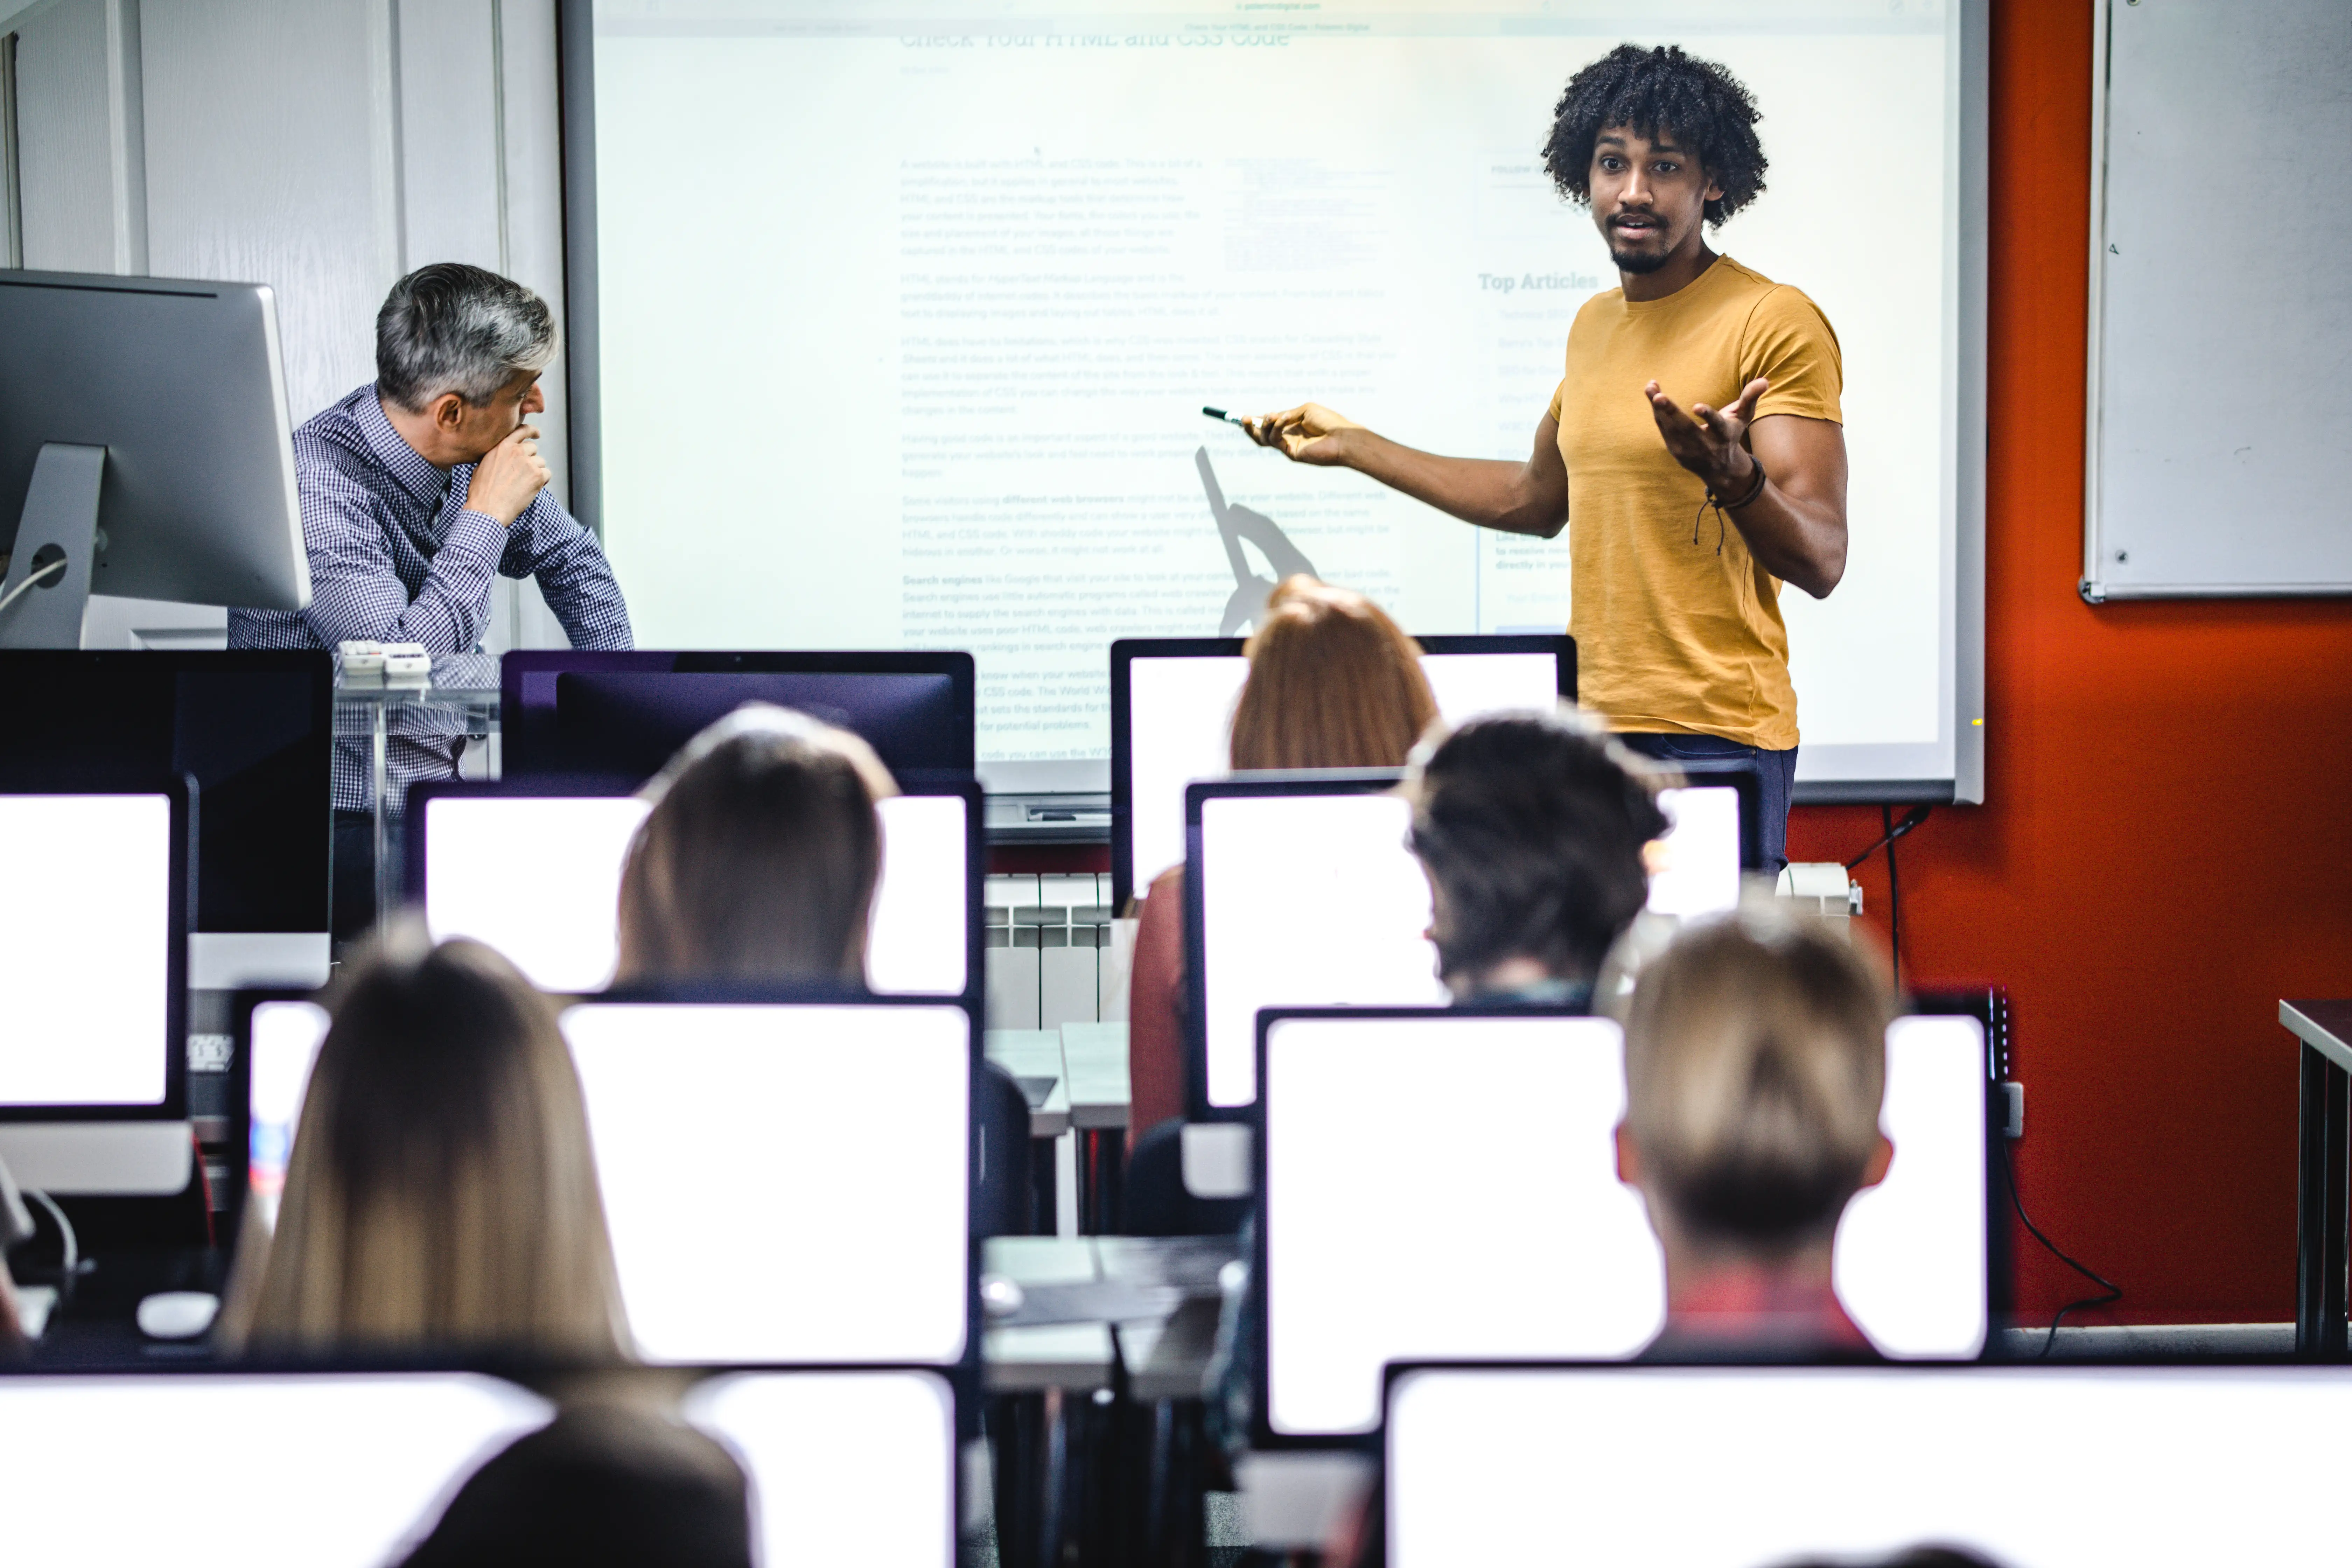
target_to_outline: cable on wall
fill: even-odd
[[[1889,870],[1890,942],[1895,990],[1900,993],[1902,981],[1901,907],[1899,879],[1895,845],[1897,841],[1916,829],[1932,815],[1933,805],[1915,805],[1899,823],[1894,819],[1891,805],[1882,805],[1882,836],[1843,865],[1850,873],[1882,848],[1885,849]]]

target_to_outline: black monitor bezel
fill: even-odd
[[[1131,665],[1139,658],[1242,657],[1245,639],[1241,637],[1122,638],[1111,642],[1109,659],[1111,849],[1112,908],[1123,910],[1140,890],[1134,886],[1132,809],[1132,722]],[[1557,659],[1559,696],[1572,703],[1577,696],[1577,652],[1574,639],[1564,634],[1437,635],[1415,638],[1425,655],[1554,653]]]
[[[637,795],[641,786],[631,786],[616,777],[550,776],[518,779],[417,781],[407,788],[404,843],[404,896],[421,916],[426,901],[428,824],[432,801],[447,798],[614,798]],[[919,1001],[960,1000],[978,1009],[985,998],[983,897],[986,853],[983,792],[975,779],[936,780],[919,777],[901,787],[899,794],[908,796],[957,796],[965,806],[965,882],[966,986],[961,994],[908,994]]]
[[[1223,780],[1193,782],[1186,786],[1184,921],[1186,1015],[1183,1024],[1186,1061],[1187,1119],[1194,1122],[1253,1121],[1256,1100],[1225,1107],[1213,1106],[1208,1098],[1206,1048],[1205,908],[1202,806],[1209,799],[1392,793],[1403,776],[1402,770],[1363,769],[1247,774]]]
[[[893,770],[944,773],[976,773],[976,668],[969,652],[723,650],[514,650],[500,657],[501,773],[512,779],[577,776],[578,771],[533,761],[534,726],[527,721],[522,688],[528,676],[592,673],[938,675],[950,679],[959,714],[956,740],[961,764],[936,770]],[[628,780],[632,788],[646,782],[643,776]]]
[[[0,795],[165,796],[169,816],[164,1046],[165,1074],[163,1098],[158,1102],[132,1105],[0,1105],[0,1123],[182,1121],[187,1120],[188,944],[194,921],[196,790],[192,778],[158,778],[136,788],[122,783],[85,788],[70,784],[0,788]]]

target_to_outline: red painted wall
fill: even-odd
[[[2016,1148],[2021,1194],[2037,1224],[2127,1292],[2105,1321],[2283,1321],[2294,1315],[2296,1053],[2274,1019],[2281,995],[2352,995],[2352,607],[2337,601],[2085,605],[2079,599],[2092,16],[2084,0],[1995,0],[1993,38],[1985,805],[1942,809],[1900,847],[1907,982],[1998,981],[2011,988],[2027,1132]],[[1875,808],[1806,808],[1791,825],[1794,858],[1847,858],[1878,835]],[[2032,1322],[2087,1290],[2022,1234],[2016,1236],[2021,1319]],[[1883,936],[1887,906],[1883,857],[1857,873]],[[2179,365],[2180,395],[2197,397],[2197,366]],[[2282,395],[2339,397],[2342,388],[2282,388]],[[2196,200],[2197,171],[2183,170],[2183,200]]]

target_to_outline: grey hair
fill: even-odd
[[[472,405],[485,405],[519,373],[541,373],[554,359],[561,337],[547,302],[527,288],[488,270],[463,263],[446,262],[425,266],[397,281],[378,314],[376,329],[377,391],[413,414],[422,412],[435,398],[454,391]]]

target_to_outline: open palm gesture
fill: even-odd
[[[1653,380],[1643,389],[1668,451],[1680,465],[1703,479],[1718,495],[1735,498],[1751,480],[1755,461],[1745,447],[1748,430],[1755,421],[1757,402],[1769,387],[1768,379],[1759,377],[1747,384],[1731,407],[1719,410],[1696,403],[1686,415]]]

